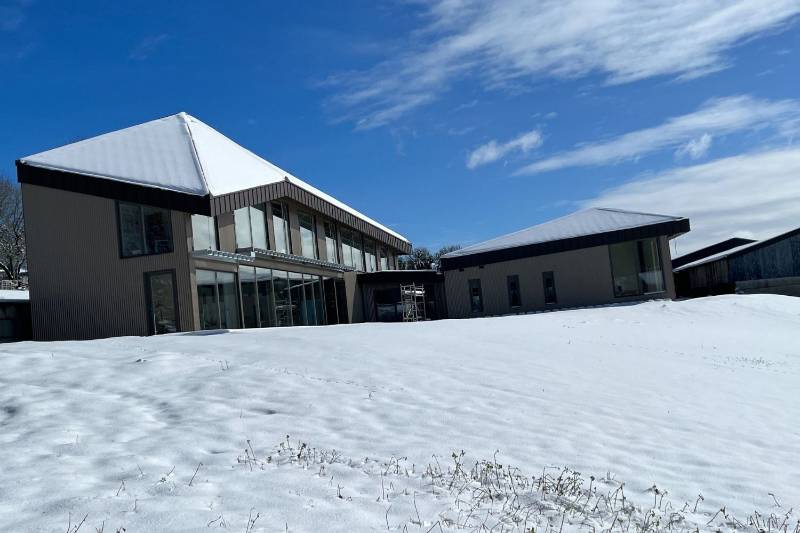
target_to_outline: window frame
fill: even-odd
[[[272,251],[288,255],[292,255],[292,244],[290,218],[289,208],[286,203],[273,200],[269,202],[269,213],[272,223],[274,243],[268,242]],[[278,250],[278,240],[275,225],[275,206],[280,206],[281,210],[280,215],[277,216],[282,220],[282,229],[284,233],[284,243],[286,247],[286,252]],[[267,238],[269,242],[269,235],[268,235]]]
[[[212,216],[208,216],[200,214],[190,214],[190,223],[192,227],[192,251],[201,251],[209,250],[219,251],[219,233],[217,224],[216,217]],[[197,248],[193,221],[195,217],[202,217],[206,218],[210,220],[213,230],[213,240],[214,248]]]
[[[666,294],[668,290],[666,280],[663,257],[659,237],[646,237],[607,245],[611,277],[611,286],[614,299],[635,298],[650,297],[656,295],[661,295]],[[638,261],[637,272],[637,277],[643,273],[642,268],[642,242],[653,242],[654,244],[661,276],[661,290],[646,292],[642,289],[641,279],[637,279],[637,292],[634,294],[626,294],[618,295],[616,288],[612,247],[624,244],[633,244],[636,249],[636,256]]]
[[[522,308],[522,301],[520,284],[519,279],[519,275],[515,274],[513,275],[507,275],[507,288],[509,308],[513,310],[517,310]],[[517,296],[518,302],[515,306],[512,301],[512,289],[511,285],[512,281],[516,283],[516,287],[515,289]]]
[[[331,220],[324,220],[323,223],[324,236],[326,249],[326,261],[335,264],[341,264],[339,244],[339,232],[336,223]],[[333,241],[333,245],[334,257],[331,259],[328,248],[328,243],[329,239]],[[328,236],[328,230],[330,227],[332,231],[332,236]]]
[[[543,289],[544,305],[558,305],[558,299],[556,287],[555,282],[555,278],[554,271],[543,271],[542,274]],[[553,300],[548,302],[547,284],[548,278],[552,280],[553,296]]]
[[[126,259],[159,255],[174,253],[175,249],[175,241],[172,222],[172,210],[151,205],[119,200],[115,200],[115,206],[117,229],[118,253],[120,259]],[[157,209],[167,213],[166,219],[170,237],[170,250],[159,252],[149,252],[141,254],[125,255],[124,250],[122,234],[122,221],[120,211],[120,205],[136,206],[139,209],[142,226],[142,243],[147,250],[147,239],[146,228],[144,221],[143,207]]]
[[[182,332],[180,316],[180,307],[178,295],[176,269],[161,269],[163,270],[147,271],[143,273],[144,287],[146,304],[145,309],[148,326],[148,335],[152,336],[157,335],[163,335],[155,332],[155,325],[150,314],[152,306],[152,298],[150,280],[152,276],[170,274],[172,278],[173,298],[175,306],[175,314],[176,332]]]
[[[470,310],[470,314],[483,314],[485,309],[483,299],[481,278],[472,278],[468,280],[468,291]],[[473,285],[477,285],[479,301],[479,307],[477,310],[473,303],[473,297],[472,293],[473,289]]]
[[[316,216],[312,213],[307,211],[299,210],[297,211],[298,221],[298,230],[300,238],[300,255],[308,259],[319,260],[319,255],[318,238],[316,224]],[[305,254],[306,251],[304,245],[303,232],[304,228],[307,232],[309,230],[303,226],[302,218],[304,217],[310,220],[311,226],[311,232],[312,240],[311,244],[312,248],[312,257]]]

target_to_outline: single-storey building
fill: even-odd
[[[352,322],[358,274],[396,269],[397,256],[411,252],[411,244],[405,237],[252,153],[194,117],[181,113],[18,159],[17,172],[23,195],[33,332],[35,340],[83,339],[226,328],[332,324]]]
[[[440,264],[444,277],[448,316],[454,318],[521,313],[547,309],[605,304],[657,298],[675,298],[675,291],[671,272],[670,239],[690,231],[690,224],[687,218],[602,208],[591,208],[443,255]]]
[[[678,296],[683,297],[695,297],[731,293],[764,293],[800,296],[800,227],[768,239],[746,243],[732,248],[687,262],[683,262],[673,270]]]

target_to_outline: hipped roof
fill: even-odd
[[[200,120],[184,112],[108,133],[22,158],[19,163],[31,166],[201,197],[215,198],[282,182],[287,182],[325,201],[406,243],[406,238],[239,145]]]

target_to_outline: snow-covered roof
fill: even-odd
[[[200,196],[219,196],[286,180],[376,227],[406,242],[406,238],[244,148],[198,119],[184,112],[108,133],[23,158],[21,162],[28,165],[80,174]]]
[[[580,211],[537,225],[476,244],[446,254],[442,257],[446,259],[486,252],[597,234],[679,220],[684,220],[680,217],[628,211],[608,208],[591,208]]]

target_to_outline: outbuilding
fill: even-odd
[[[688,218],[603,208],[591,208],[452,252],[442,257],[440,267],[444,274],[448,317],[454,318],[521,313],[549,309],[595,305],[659,298],[675,298],[675,289],[671,273],[670,240],[691,230]]]

